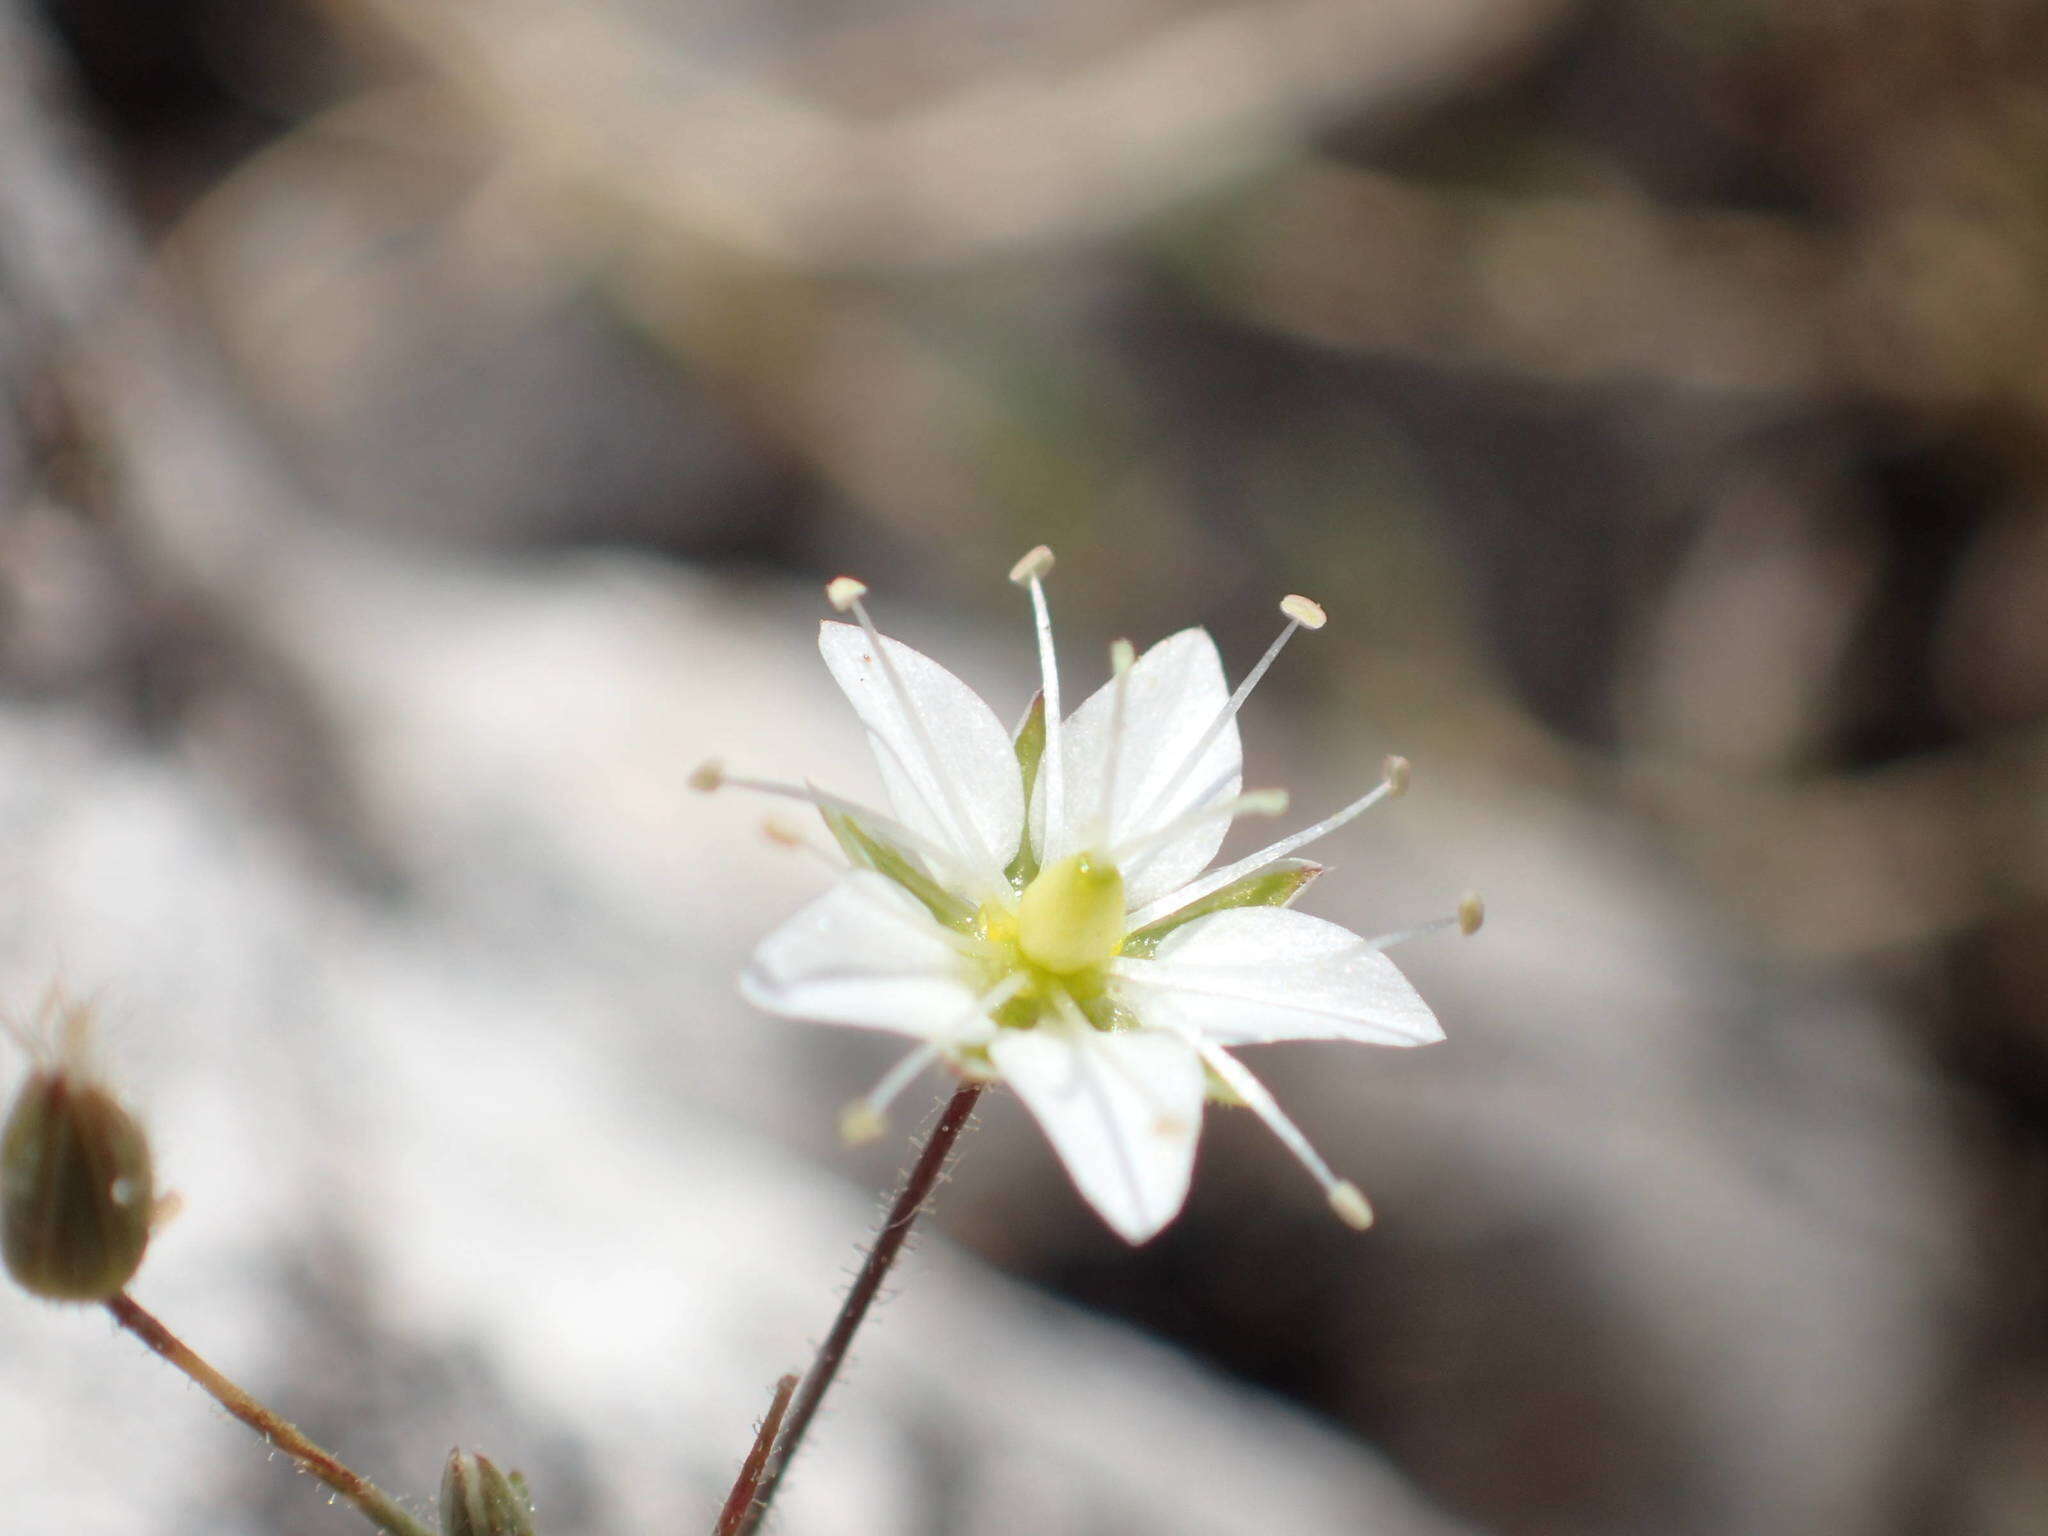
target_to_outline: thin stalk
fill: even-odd
[[[116,1321],[214,1398],[228,1412],[292,1458],[297,1465],[355,1506],[368,1520],[390,1536],[436,1536],[432,1529],[406,1513],[391,1496],[334,1457],[215,1369],[123,1291],[104,1302]]]
[[[792,1372],[779,1379],[768,1411],[761,1422],[754,1441],[720,1515],[714,1536],[736,1536],[755,1501],[770,1452],[780,1430],[791,1398],[798,1384],[798,1376]]]
[[[733,1536],[754,1536],[766,1515],[780,1483],[826,1393],[844,1361],[852,1341],[917,1218],[938,1183],[952,1147],[967,1124],[985,1085],[966,1081],[952,1095],[903,1184],[830,1331],[802,1382],[759,1484],[749,1514]]]

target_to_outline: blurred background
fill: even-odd
[[[751,943],[826,877],[762,837],[756,807],[684,792],[701,758],[871,795],[873,769],[811,646],[823,578],[860,573],[882,624],[1018,712],[1035,672],[1009,562],[1046,541],[1070,686],[1093,687],[1110,640],[1206,624],[1241,675],[1297,590],[1329,607],[1248,709],[1248,775],[1321,815],[1405,752],[1416,790],[1336,838],[1307,909],[1373,933],[1488,895],[1488,931],[1401,952],[1451,1038],[1421,1053],[1279,1046],[1252,1063],[1382,1217],[1361,1239],[1247,1118],[1214,1114],[1187,1214],[1132,1252],[1081,1206],[1015,1103],[997,1095],[788,1494],[789,1533],[1192,1532],[2008,1536],[2048,1520],[2048,9],[2034,0],[867,0],[855,6],[582,0],[0,0],[0,982],[18,1014],[55,978],[100,997],[116,1074],[144,1108],[188,1212],[161,1236],[136,1292],[222,1365],[388,1485],[425,1492],[452,1441],[526,1467],[555,1535],[707,1529],[775,1375],[806,1360],[905,1147],[839,1150],[835,1111],[894,1057],[887,1042],[750,1015],[729,981]],[[0,1478],[23,1533],[337,1533],[359,1527],[98,1318],[0,1296]]]

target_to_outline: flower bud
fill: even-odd
[[[445,1467],[440,1497],[443,1536],[534,1536],[533,1508],[524,1480],[518,1472],[503,1473],[486,1457],[457,1450],[451,1451]]]
[[[43,1067],[32,1072],[16,1098],[0,1137],[0,1251],[13,1278],[31,1293],[52,1300],[100,1301],[119,1293],[138,1268],[148,1242],[154,1203],[153,1174],[148,1142],[139,1125],[106,1088],[71,1070]]]

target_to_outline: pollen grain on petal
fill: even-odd
[[[1048,546],[1040,545],[1032,549],[1014,564],[1009,574],[1010,582],[1019,585],[1026,585],[1035,580],[1042,580],[1051,573],[1055,562],[1053,553]]]
[[[1310,630],[1319,630],[1327,624],[1327,615],[1322,606],[1310,598],[1297,594],[1289,594],[1283,598],[1279,606],[1283,615]]]
[[[1468,937],[1477,933],[1483,925],[1485,918],[1485,906],[1482,898],[1478,892],[1468,892],[1460,898],[1457,911],[1458,925],[1461,934]]]
[[[854,577],[842,575],[829,582],[825,588],[827,599],[835,610],[842,613],[848,611],[868,590],[867,585]]]
[[[723,787],[726,775],[723,761],[712,759],[701,764],[690,773],[687,781],[690,788],[701,793],[712,793]]]
[[[1406,793],[1410,783],[1411,765],[1407,758],[1397,755],[1390,755],[1383,761],[1383,777],[1391,796],[1398,797]]]
[[[1328,1190],[1328,1201],[1335,1213],[1348,1225],[1359,1231],[1367,1230],[1374,1224],[1374,1213],[1367,1199],[1353,1182],[1341,1181]]]

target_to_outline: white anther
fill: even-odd
[[[1355,1184],[1342,1180],[1328,1191],[1329,1203],[1337,1215],[1348,1225],[1359,1231],[1367,1230],[1374,1222],[1374,1213],[1369,1203]]]
[[[1460,934],[1468,937],[1477,933],[1484,923],[1485,909],[1483,900],[1477,892],[1467,892],[1459,901],[1457,912]]]
[[[1320,630],[1327,622],[1327,614],[1320,604],[1309,598],[1298,594],[1289,594],[1283,598],[1279,606],[1282,614],[1308,630]]]
[[[839,1130],[842,1142],[850,1148],[873,1143],[886,1134],[889,1123],[887,1117],[864,1099],[848,1105],[840,1115]]]
[[[828,600],[835,610],[842,613],[848,611],[868,590],[866,584],[850,576],[840,576],[829,582],[825,589]]]
[[[1406,793],[1411,779],[1411,764],[1406,758],[1398,755],[1388,755],[1382,763],[1383,775],[1389,794],[1393,797],[1398,797]]]
[[[1014,564],[1009,574],[1009,581],[1022,587],[1034,580],[1042,580],[1052,572],[1055,561],[1053,553],[1048,546],[1040,545],[1030,550]]]
[[[1128,639],[1119,639],[1112,642],[1110,648],[1111,669],[1114,676],[1120,676],[1129,671],[1135,660],[1135,648]]]

